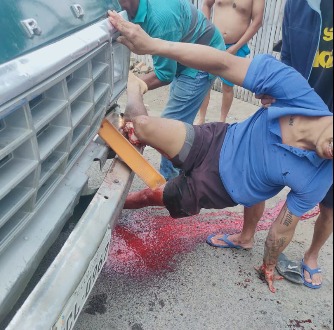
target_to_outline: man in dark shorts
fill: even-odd
[[[281,62],[291,66],[303,75],[326,104],[331,112],[333,112],[333,0],[304,0],[300,1],[288,0],[285,6],[283,25],[283,38],[281,46]],[[312,241],[301,260],[302,278],[304,285],[312,289],[318,289],[322,287],[323,276],[318,260],[322,248],[333,232],[333,186],[331,186],[326,196],[319,204],[320,213],[315,223]],[[266,204],[262,202],[249,208],[245,208],[244,217],[245,222],[253,222],[255,227],[262,215]],[[239,244],[252,246],[254,234],[250,233],[246,235],[242,232],[228,237],[233,242],[239,241]],[[295,269],[288,269],[288,262],[281,272],[288,279],[294,276]],[[267,96],[265,101],[271,104],[273,100]],[[223,235],[215,235],[212,240],[218,239]]]
[[[147,144],[158,150],[183,170],[182,174],[156,190],[146,189],[129,195],[124,208],[137,208],[149,206],[166,206],[173,217],[182,217],[197,214],[201,208],[214,208],[219,209],[239,204],[249,207],[274,196],[287,186],[291,188],[286,202],[277,218],[270,228],[266,242],[263,263],[259,270],[265,277],[271,291],[275,293],[274,282],[277,278],[274,274],[278,256],[287,246],[291,240],[301,216],[315,206],[323,199],[333,180],[333,117],[328,108],[299,73],[268,55],[259,55],[252,60],[244,59],[204,46],[169,42],[151,38],[139,27],[124,20],[115,13],[110,16],[111,23],[123,34],[118,41],[128,46],[131,50],[140,54],[156,54],[174,59],[185,65],[190,66],[224,77],[235,84],[243,86],[258,95],[262,94],[273,95],[277,101],[270,109],[261,108],[252,116],[243,122],[230,125],[222,123],[214,123],[193,127],[175,120],[148,117],[138,86],[130,82],[128,92],[131,106],[126,109],[128,118],[132,120],[135,134],[143,144]],[[136,116],[130,115],[134,109]]]

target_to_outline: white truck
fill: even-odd
[[[108,162],[109,167],[101,185],[92,190],[87,184],[91,165],[97,160],[102,166],[110,156],[110,150],[97,136],[102,119],[120,112],[116,102],[125,90],[128,75],[130,54],[128,49],[115,41],[117,34],[107,19],[107,9],[117,10],[127,19],[126,13],[121,11],[116,0],[43,1],[25,0],[20,1],[2,0],[0,6],[0,329],[42,329],[72,329],[81,310],[106,259],[113,225],[121,210],[133,178],[131,170],[117,157]],[[88,194],[92,196],[90,202],[68,237],[59,242],[61,232],[66,225],[81,197]],[[42,275],[32,283],[36,270],[57,241],[60,248]]]

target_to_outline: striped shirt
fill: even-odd
[[[225,51],[225,44],[222,36],[218,29],[193,5],[187,0],[140,0],[137,13],[132,22],[138,24],[152,37],[170,41],[192,43],[206,45]],[[182,74],[192,77],[196,77],[198,70],[186,67],[173,60],[158,56],[153,56],[154,70],[156,75],[160,81],[167,82],[171,82],[175,76]],[[211,79],[214,76],[210,75]]]

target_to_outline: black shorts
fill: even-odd
[[[220,154],[228,126],[228,124],[222,123],[210,123],[199,126],[188,126],[186,131],[193,130],[192,134],[187,134],[186,142],[179,155],[171,160],[174,166],[182,170],[181,174],[177,177],[168,181],[164,189],[163,198],[164,204],[173,218],[180,218],[198,214],[202,208],[209,209],[221,209],[238,205],[231,199],[221,180],[219,173],[219,162]],[[184,149],[186,149],[187,156],[184,161],[180,155],[184,155]],[[191,136],[190,141],[187,136]]]

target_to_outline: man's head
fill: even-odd
[[[132,19],[136,16],[138,9],[140,0],[119,0],[119,3],[123,10],[127,11],[129,18]]]

